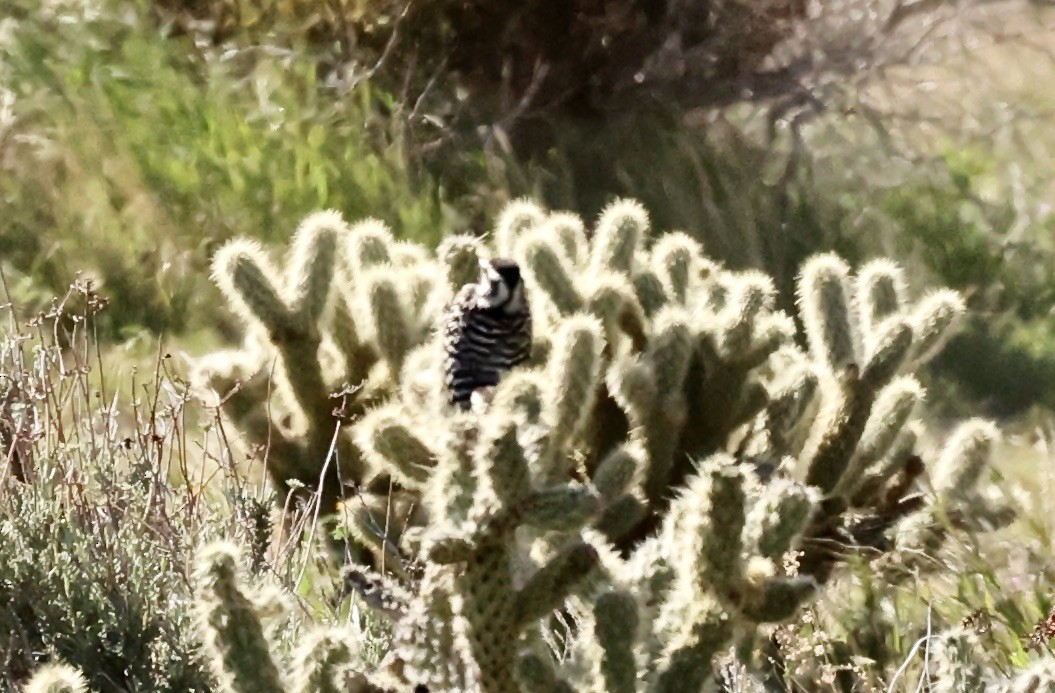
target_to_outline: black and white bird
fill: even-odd
[[[506,372],[529,359],[532,341],[532,324],[519,266],[509,259],[480,260],[481,275],[478,283],[463,286],[448,309],[444,330],[444,344],[446,355],[444,366],[446,384],[450,403],[469,410],[473,391],[496,386]]]

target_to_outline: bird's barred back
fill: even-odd
[[[445,378],[451,403],[468,409],[473,390],[496,385],[505,372],[527,360],[530,355],[532,332],[530,314],[526,311],[509,314],[498,310],[480,308],[477,304],[472,286],[466,286],[460,291],[449,311],[444,334],[444,344],[446,353]]]

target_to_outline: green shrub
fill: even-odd
[[[144,381],[125,372],[116,378],[91,336],[95,314],[104,301],[81,283],[43,315],[24,314],[21,307],[6,306],[0,333],[0,566],[0,688],[16,691],[41,664],[51,663],[27,690],[80,690],[75,687],[57,688],[72,668],[83,672],[91,691],[214,691],[195,627],[192,605],[191,558],[203,542],[226,537],[244,549],[257,575],[270,575],[288,593],[302,591],[293,620],[269,631],[282,643],[291,643],[301,620],[348,621],[349,602],[332,588],[337,577],[327,558],[288,538],[298,525],[294,521],[272,536],[270,503],[261,503],[261,489],[237,474],[220,429],[205,418],[204,428],[183,381],[171,371],[167,354]],[[64,313],[75,297],[91,308],[85,312]]]
[[[1055,300],[1055,272],[1051,270],[1055,249],[1050,240],[1055,226],[1055,216],[1025,199],[1015,202],[1015,195],[1026,197],[1033,192],[1002,183],[991,189],[999,173],[994,155],[970,148],[946,154],[934,170],[928,169],[904,184],[883,192],[876,207],[896,225],[897,233],[891,240],[900,255],[913,258],[935,276],[966,294],[974,316],[935,365],[937,371],[949,385],[995,414],[1005,416],[1018,414],[1034,404],[1055,405],[1055,372],[1050,365],[1053,352],[1051,306]]]
[[[196,537],[217,536],[205,499],[168,484],[167,472],[180,455],[167,446],[181,425],[181,402],[137,409],[131,430],[122,421],[108,384],[87,367],[99,355],[75,336],[73,349],[65,348],[53,338],[68,325],[60,309],[23,323],[7,322],[0,334],[0,441],[3,452],[0,484],[0,647],[6,654],[1,675],[7,689],[12,689],[43,661],[57,659],[85,673],[92,690],[208,691],[210,687],[186,605],[185,561]],[[73,330],[91,326],[82,320]]]
[[[5,504],[2,530],[5,537],[0,553],[3,564],[0,592],[4,604],[0,612],[0,634],[8,651],[18,654],[4,667],[8,681],[33,669],[38,658],[56,656],[87,672],[95,690],[207,691],[210,681],[203,671],[185,607],[181,607],[183,572],[171,550],[138,521],[120,519],[126,513],[140,516],[150,512],[147,495],[124,481],[100,492],[109,496],[110,507],[70,507],[61,496],[66,486],[48,489],[38,485]],[[61,470],[42,460],[37,473],[61,478]]]
[[[320,84],[312,51],[301,43],[291,52],[264,44],[220,48],[196,47],[189,38],[168,38],[152,24],[140,3],[106,0],[81,7],[17,0],[5,24],[0,50],[0,83],[9,95],[11,122],[0,133],[0,157],[7,172],[0,181],[5,212],[0,223],[0,255],[53,292],[61,291],[75,272],[85,270],[95,275],[115,303],[99,325],[115,337],[139,328],[172,333],[215,328],[204,277],[210,252],[237,230],[250,229],[255,237],[279,241],[295,221],[319,206],[336,206],[354,215],[381,214],[417,241],[436,242],[453,213],[443,202],[443,191],[433,180],[417,176],[407,162],[398,121],[390,120],[391,98],[366,82],[346,86]]]

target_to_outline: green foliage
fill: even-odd
[[[518,141],[532,133],[538,138],[548,119],[577,114],[625,110],[653,112],[663,100],[699,106],[727,100],[743,79],[746,83],[772,48],[793,34],[794,21],[807,14],[803,8],[782,2],[764,8],[735,0],[714,8],[705,4],[619,0],[604,7],[527,6],[514,2],[438,2],[409,7],[393,1],[335,3],[322,6],[263,0],[247,6],[228,0],[211,3],[182,3],[171,0],[152,0],[163,16],[208,40],[220,42],[240,33],[260,34],[283,22],[304,28],[315,44],[328,50],[327,68],[354,58],[373,66],[389,86],[401,86],[414,98],[432,97],[437,117],[456,118],[466,109],[477,122],[499,122]],[[680,81],[662,60],[684,62]],[[663,40],[672,31],[683,37],[677,49]],[[790,89],[792,84],[780,84],[771,97]],[[544,146],[544,140],[524,145]]]
[[[114,686],[165,691],[208,690],[208,678],[202,670],[188,616],[179,596],[183,572],[162,540],[142,531],[142,526],[130,517],[150,509],[144,493],[129,478],[106,490],[112,504],[92,513],[88,507],[70,507],[53,489],[30,490],[21,501],[5,501],[3,568],[0,636],[17,656],[5,666],[7,676],[34,669],[36,653],[52,652],[85,673],[93,687]],[[52,464],[41,464],[40,473],[56,473]]]
[[[966,294],[974,315],[963,332],[934,363],[946,382],[937,384],[941,397],[954,411],[956,399],[966,395],[998,415],[1013,415],[1035,404],[1050,405],[1055,376],[1050,367],[1052,349],[1050,308],[1055,298],[1055,274],[1051,270],[1055,249],[1051,242],[1054,218],[1046,201],[1030,188],[1043,186],[1042,179],[1032,180],[1029,185],[1004,171],[993,146],[972,143],[955,147],[946,144],[937,163],[880,192],[875,210],[895,226],[890,241],[900,256],[913,257],[944,282]],[[1025,164],[1040,167],[1034,162],[1016,160],[1011,166],[1017,171]],[[852,205],[861,205],[861,193],[851,193]],[[1030,172],[1031,179],[1037,179],[1043,171]]]
[[[383,209],[405,234],[420,241],[436,242],[448,211],[434,182],[414,176],[405,159],[399,126],[388,119],[389,98],[365,82],[333,88],[319,82],[314,52],[299,43],[293,53],[264,45],[194,46],[188,38],[170,38],[154,26],[142,3],[108,0],[81,6],[17,0],[6,16],[0,51],[0,83],[9,98],[9,121],[0,126],[0,152],[4,168],[0,191],[6,212],[0,224],[0,255],[57,292],[78,270],[98,276],[116,304],[102,320],[115,336],[137,328],[171,332],[212,329],[214,322],[204,268],[211,250],[238,230],[251,229],[253,237],[277,241],[301,217],[322,206],[338,207],[358,217]]]
[[[900,223],[905,233],[903,243],[906,250],[917,250],[928,267],[949,284],[962,289],[970,286],[989,285],[1006,276],[1007,269],[988,230],[990,221],[976,203],[969,198],[970,191],[966,186],[966,173],[959,174],[954,170],[949,170],[955,184],[943,185],[941,181],[921,181],[918,185],[891,189],[882,202],[882,208]],[[1003,210],[1002,218],[997,221],[1006,224],[1010,219],[1009,210]]]
[[[919,425],[911,417],[923,389],[907,374],[932,357],[965,308],[955,291],[939,291],[912,302],[900,284],[898,267],[874,262],[857,277],[837,255],[815,256],[804,265],[796,288],[808,352],[794,345],[795,324],[778,306],[777,289],[765,274],[723,270],[684,234],[647,244],[649,219],[639,204],[620,200],[604,210],[593,233],[567,233],[567,215],[554,220],[539,208],[520,200],[498,219],[494,240],[521,263],[536,326],[534,364],[505,378],[489,403],[462,414],[446,405],[433,323],[458,287],[440,280],[421,285],[422,299],[410,302],[396,287],[412,287],[420,276],[459,276],[437,266],[460,253],[407,253],[401,262],[388,235],[377,225],[348,228],[333,215],[309,218],[295,237],[283,272],[271,268],[261,252],[237,240],[217,254],[216,276],[227,295],[268,342],[251,348],[279,359],[277,391],[297,419],[315,417],[290,363],[336,392],[350,363],[366,376],[361,389],[345,395],[341,421],[316,405],[322,424],[274,437],[278,419],[248,436],[271,435],[270,470],[289,469],[285,444],[299,445],[324,424],[331,440],[356,444],[340,455],[358,492],[339,506],[332,491],[314,489],[325,513],[340,506],[348,532],[373,553],[372,565],[350,567],[350,582],[394,627],[390,655],[400,666],[368,674],[378,687],[394,674],[403,685],[502,691],[558,685],[616,690],[698,688],[711,676],[713,661],[737,633],[750,653],[761,624],[786,621],[838,580],[838,567],[852,557],[942,548],[941,523],[985,505],[975,494],[997,432],[988,422],[965,423],[935,462],[921,462],[915,447]],[[294,320],[295,287],[325,286],[303,273],[332,271],[338,290],[308,320]],[[558,608],[579,614],[564,661],[546,655],[546,619]],[[333,238],[344,259],[298,263],[312,229]],[[922,497],[911,493],[925,467],[931,469],[932,493]],[[337,370],[325,377],[322,345],[329,340],[342,352],[327,361]],[[234,420],[267,404],[233,404],[225,405]],[[308,489],[326,457],[315,454],[313,472],[299,476]],[[386,330],[403,334],[398,350],[384,347]],[[273,388],[258,385],[239,396],[267,396]],[[202,383],[217,382],[217,370],[202,369]],[[634,629],[618,635],[613,613]],[[337,338],[343,333],[368,335],[369,342]],[[372,360],[359,364],[353,355],[367,352]],[[783,564],[797,552],[797,568]],[[642,296],[656,304],[647,314]]]

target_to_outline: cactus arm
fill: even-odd
[[[236,574],[237,553],[232,546],[219,544],[207,548],[198,556],[195,576],[196,594],[195,605],[210,663],[224,689],[233,693],[284,693],[285,687],[254,605],[245,594]]]

